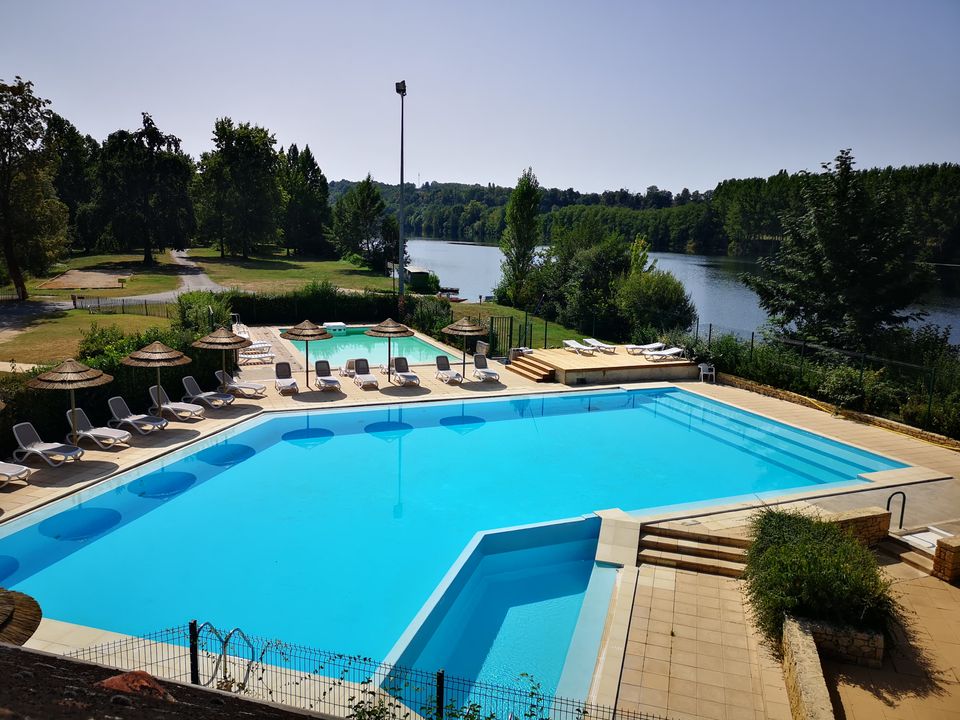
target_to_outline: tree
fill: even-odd
[[[0,80],[0,242],[7,271],[20,299],[28,299],[23,271],[43,272],[62,249],[66,240],[66,208],[56,197],[51,180],[50,156],[46,151],[43,140],[51,113],[47,108],[50,101],[34,96],[32,83],[17,76],[11,85]]]
[[[96,244],[96,236],[87,220],[87,206],[93,199],[96,187],[96,178],[99,144],[93,137],[82,135],[72,123],[56,113],[52,113],[47,124],[44,143],[56,160],[53,185],[59,198],[68,208],[68,236],[70,244],[88,250]]]
[[[105,249],[130,249],[142,247],[144,265],[154,264],[154,252],[167,248],[184,249],[195,229],[195,216],[190,190],[194,169],[192,160],[180,150],[180,140],[175,136],[162,133],[148,113],[142,113],[142,127],[136,131],[119,130],[108,136],[101,149],[98,170],[99,185],[95,199],[96,213],[104,224],[98,244]]]
[[[397,256],[399,234],[396,220],[385,215],[386,205],[369,173],[364,180],[354,185],[337,200],[333,210],[333,223],[331,238],[342,256],[359,255],[365,264],[378,271],[385,271],[387,261]]]
[[[502,270],[509,300],[517,308],[528,299],[525,293],[527,279],[534,265],[536,249],[540,241],[540,232],[537,224],[542,193],[537,178],[531,168],[527,168],[520,177],[506,207],[506,229],[501,238],[500,246],[504,256]]]
[[[632,338],[636,340],[644,338],[652,332],[661,332],[678,329],[688,330],[698,316],[691,300],[682,283],[670,272],[651,268],[644,272],[634,272],[625,277],[616,289],[615,302]]]
[[[195,186],[202,237],[220,244],[222,256],[227,250],[246,259],[260,245],[275,243],[277,235],[277,224],[281,209],[281,195],[278,179],[278,157],[274,147],[276,138],[264,128],[247,123],[235,124],[229,117],[217,119],[214,128],[214,150],[202,155],[200,165],[200,178]]]
[[[841,150],[833,164],[824,163],[822,175],[804,175],[799,211],[784,216],[784,237],[777,254],[759,261],[764,274],[744,276],[744,282],[757,292],[762,306],[783,330],[793,325],[800,334],[821,340],[861,348],[871,347],[884,329],[902,325],[920,314],[903,311],[928,289],[932,274],[923,260],[922,244],[886,181],[880,180],[874,193],[866,192],[862,174],[853,171],[854,160],[850,150]]]
[[[279,152],[278,173],[279,183],[282,195],[281,228],[287,250],[321,257],[333,255],[333,249],[325,233],[332,219],[328,201],[328,184],[307,144],[302,153],[295,144]]]

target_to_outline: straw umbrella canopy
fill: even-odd
[[[77,439],[75,390],[103,385],[112,381],[113,377],[98,369],[91,368],[73,359],[69,359],[51,370],[41,374],[27,382],[27,386],[34,389],[51,390],[69,390],[71,409],[70,418],[72,431],[71,436],[72,442],[76,445]]]
[[[221,327],[200,339],[192,343],[192,347],[200,349],[217,350],[222,350],[222,367],[224,375],[226,375],[226,351],[233,351],[248,347],[253,343],[250,339],[241,337],[221,326]]]
[[[158,341],[156,341],[132,353],[120,360],[122,364],[133,367],[156,368],[157,379],[156,384],[160,388],[160,369],[164,367],[174,367],[191,363],[191,359],[178,350],[173,349]]]
[[[466,317],[462,317],[454,323],[446,326],[441,331],[446,334],[463,337],[462,375],[465,377],[465,357],[466,337],[473,337],[486,335],[488,331],[485,327],[478,322]]]
[[[309,388],[310,357],[309,354],[309,342],[329,339],[333,337],[326,329],[315,324],[308,320],[306,320],[280,334],[280,337],[289,340],[303,341],[305,344],[306,387]]]
[[[389,318],[379,324],[367,330],[364,334],[373,337],[386,337],[388,341],[388,357],[387,361],[388,377],[389,381],[392,372],[391,363],[391,342],[393,338],[408,337],[414,334],[411,329]]]

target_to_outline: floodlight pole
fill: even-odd
[[[399,207],[398,276],[398,299],[401,309],[403,304],[403,297],[405,289],[405,265],[404,258],[405,254],[404,241],[404,100],[406,93],[406,86],[405,81],[396,82],[396,92],[401,96],[401,123],[400,146],[400,184]]]

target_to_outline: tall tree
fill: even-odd
[[[527,168],[520,177],[506,207],[506,228],[501,239],[500,246],[504,256],[502,270],[509,299],[514,306],[519,306],[527,300],[525,293],[527,280],[534,265],[536,250],[540,240],[538,218],[542,192],[536,176],[531,168]]]
[[[45,151],[43,140],[51,113],[47,108],[50,101],[34,96],[32,83],[17,76],[11,85],[0,80],[0,242],[7,271],[20,299],[28,298],[23,270],[38,272],[45,269],[64,245],[66,237],[66,208],[56,197],[51,180],[50,156]]]
[[[213,232],[221,245],[221,252],[225,249],[246,259],[259,246],[276,242],[278,216],[280,212],[281,195],[277,177],[277,155],[274,136],[264,128],[246,123],[236,124],[227,117],[216,120],[214,128],[214,150],[202,156],[200,166],[201,179],[195,186],[200,214],[201,231],[209,237]]]
[[[805,175],[801,193],[801,210],[784,216],[784,237],[777,254],[760,260],[763,274],[745,276],[744,282],[756,291],[764,308],[782,328],[795,327],[798,332],[817,339],[862,348],[871,347],[884,329],[903,324],[917,315],[904,310],[927,290],[931,279],[930,267],[923,263],[923,245],[886,182],[881,181],[873,193],[867,191],[862,174],[853,171],[854,159],[850,150],[841,150],[833,164],[824,162],[822,175]]]
[[[376,270],[385,270],[387,261],[395,257],[398,250],[398,230],[396,221],[385,213],[386,205],[369,173],[364,180],[351,187],[336,203],[333,210],[333,225],[331,235],[333,241],[342,256],[359,255],[368,266]]]
[[[301,152],[294,143],[285,152],[282,148],[279,154],[278,175],[282,198],[281,228],[287,250],[319,257],[332,256],[333,248],[325,234],[331,220],[331,213],[328,201],[329,190],[327,180],[321,171],[308,145]]]
[[[83,136],[72,123],[58,114],[52,113],[46,128],[45,144],[56,159],[56,169],[52,180],[58,196],[68,209],[68,237],[71,244],[89,250],[96,244],[96,237],[87,220],[87,206],[93,199],[96,187],[96,176],[99,151],[99,143],[89,135]]]
[[[101,247],[130,249],[142,247],[144,264],[149,266],[155,263],[154,253],[169,248],[184,249],[195,229],[195,218],[192,200],[189,191],[194,171],[193,161],[180,150],[180,141],[176,136],[162,133],[148,113],[142,113],[142,127],[135,131],[119,130],[108,136],[101,149],[99,167],[99,185],[95,201],[98,216],[105,221],[100,240]]]

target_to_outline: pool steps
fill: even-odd
[[[745,568],[746,550],[750,544],[750,539],[740,536],[684,529],[668,524],[643,524],[641,528],[637,559],[637,563],[670,567],[736,578],[741,577]]]
[[[877,549],[929,575],[933,575],[934,559],[932,555],[892,535],[888,535],[885,539],[878,544]]]

